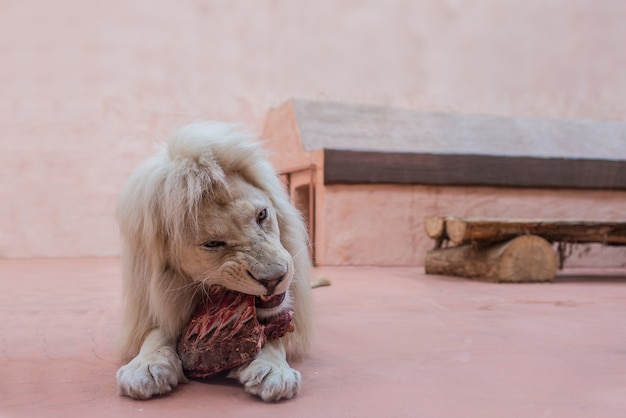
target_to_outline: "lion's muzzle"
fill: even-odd
[[[267,291],[266,295],[269,296],[274,295],[278,286],[284,281],[288,272],[288,265],[281,265],[276,264],[272,265],[268,265],[266,269],[255,269],[254,273],[247,269],[247,274],[253,279],[265,287]]]
[[[288,270],[288,266],[281,266],[275,265],[267,271],[259,272],[255,275],[248,271],[247,272],[250,277],[264,286],[267,291],[265,295],[260,295],[255,298],[255,304],[257,308],[261,308],[268,309],[277,307],[282,303],[285,297],[285,291],[276,295],[276,289],[285,279]]]

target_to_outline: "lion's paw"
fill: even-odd
[[[263,359],[256,359],[247,365],[242,367],[231,373],[231,377],[237,378],[244,386],[245,390],[249,393],[260,397],[265,401],[277,401],[283,399],[291,399],[296,395],[300,387],[301,379],[300,372],[285,365],[277,365]]]
[[[147,399],[157,395],[161,395],[171,392],[179,383],[188,382],[183,373],[182,363],[173,348],[169,347],[162,347],[157,351],[148,353],[140,354],[127,364],[119,369],[117,373],[118,391],[122,395],[137,399]]]

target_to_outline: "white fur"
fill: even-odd
[[[264,401],[273,401],[283,399],[291,399],[298,392],[301,382],[301,374],[296,370],[291,368],[286,360],[285,349],[283,345],[278,341],[269,341],[261,350],[252,362],[237,369],[232,371],[229,376],[238,379],[249,393],[260,396]]]
[[[289,272],[284,284],[289,286],[289,296],[284,303],[293,305],[295,331],[278,340],[268,343],[251,363],[232,372],[232,377],[239,379],[247,391],[269,401],[294,397],[300,385],[300,374],[288,366],[285,353],[302,357],[309,347],[312,333],[312,304],[308,279],[310,265],[305,227],[273,169],[263,156],[258,143],[251,142],[231,125],[207,122],[188,125],[172,136],[167,145],[135,172],[120,195],[117,213],[122,241],[124,308],[120,338],[120,352],[123,357],[132,360],[118,370],[118,388],[122,395],[143,399],[169,392],[179,383],[186,381],[176,350],[176,341],[198,302],[199,288],[205,284],[217,283],[228,286],[229,276],[220,275],[220,270],[205,267],[213,262],[202,259],[205,255],[194,242],[203,231],[203,222],[218,212],[213,202],[238,195],[247,203],[247,197],[266,200],[276,214],[267,230],[278,236],[273,257],[289,256]],[[249,284],[250,278],[232,277],[233,283],[253,294],[262,294],[258,282]],[[201,267],[205,269],[201,274],[191,274]],[[258,255],[262,250],[252,248]]]

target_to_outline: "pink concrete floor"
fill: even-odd
[[[321,268],[315,274],[331,277],[333,286],[314,290],[317,313],[317,339],[310,359],[295,364],[303,374],[303,388],[294,400],[266,405],[229,381],[195,382],[179,387],[172,395],[148,401],[135,401],[117,396],[114,375],[119,365],[113,350],[118,320],[119,278],[117,259],[0,260],[0,417],[123,417],[127,416],[322,417],[623,417],[626,412],[626,279],[624,271],[588,271],[562,276],[553,284],[497,285],[423,274],[423,268]]]

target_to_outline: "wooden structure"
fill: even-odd
[[[569,218],[597,216],[602,219],[620,219],[626,204],[626,122],[553,120],[419,111],[361,104],[292,99],[268,113],[263,132],[264,145],[273,164],[281,173],[292,197],[308,224],[311,243],[309,250],[317,265],[423,265],[426,252],[432,247],[432,242],[422,231],[423,216],[452,212],[464,217],[492,217],[502,215],[514,218],[534,217]],[[571,258],[570,265],[578,267],[608,266],[620,267],[626,257],[626,249],[591,245],[575,249],[583,256]]]
[[[425,218],[424,225],[427,235],[436,241],[435,248],[427,253],[425,261],[425,269],[427,274],[445,274],[501,282],[535,282],[552,280],[558,268],[562,267],[567,256],[566,245],[589,243],[600,243],[606,245],[626,245],[626,222],[603,222],[575,220],[473,219],[434,216]],[[450,241],[457,246],[448,247]]]

